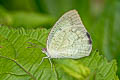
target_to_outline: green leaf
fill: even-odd
[[[81,60],[84,64],[85,65],[90,68],[91,72],[91,73],[93,76],[94,78],[95,76],[95,80],[118,80],[118,77],[116,75],[117,69],[117,65],[116,60],[113,60],[110,62],[107,61],[106,58],[102,57],[104,56],[99,55],[99,52],[96,51],[92,53],[91,56],[90,56],[80,59],[80,62]]]
[[[101,56],[100,56],[98,52],[95,51],[91,53],[91,55],[87,57],[75,60],[71,59],[52,59],[53,67],[52,71],[51,68],[51,64],[50,64],[48,59],[44,59],[43,63],[40,66],[41,59],[46,55],[41,52],[41,48],[44,48],[46,44],[47,37],[49,32],[49,30],[43,29],[28,29],[26,30],[23,28],[18,29],[8,28],[5,26],[1,26],[0,29],[0,80],[43,80],[86,80],[119,80],[116,74],[117,67],[116,65],[116,61],[114,60],[111,62],[107,62],[107,60]]]

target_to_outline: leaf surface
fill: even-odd
[[[107,62],[107,60],[101,56],[99,54],[97,51],[93,51],[90,56],[83,58],[75,60],[71,59],[52,59],[53,67],[52,71],[51,69],[51,65],[48,60],[49,59],[44,59],[44,60],[40,66],[40,63],[41,61],[44,56],[47,56],[41,52],[41,48],[44,48],[46,44],[47,37],[49,32],[49,30],[43,29],[29,29],[25,30],[24,28],[17,29],[9,28],[5,26],[1,26],[0,29],[0,80],[43,80],[118,80],[118,78],[116,74],[117,67],[116,65],[116,61],[114,60],[110,62]]]

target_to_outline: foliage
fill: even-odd
[[[41,48],[45,47],[46,43],[45,44],[49,31],[50,30],[42,29],[29,29],[25,30],[24,28],[17,29],[9,28],[5,26],[1,26],[0,29],[0,80],[6,80],[4,79],[13,80],[56,80],[78,80],[76,79],[85,80],[109,80],[119,80],[117,76],[116,75],[117,68],[116,61],[114,60],[111,62],[107,62],[107,60],[98,54],[100,53],[96,51],[93,51],[89,57],[87,57],[80,59],[76,60],[70,59],[54,59],[52,60],[53,64],[54,65],[52,71],[51,69],[51,65],[48,60],[49,59],[45,59],[43,63],[40,66],[41,59],[46,55],[41,52]],[[29,43],[33,43],[32,45]]]
[[[118,68],[117,73],[120,78],[120,60],[119,55],[120,57],[120,47],[119,49],[120,43],[120,32],[119,34],[120,26],[120,22],[119,24],[120,18],[120,1],[118,0],[18,0],[0,0],[0,24],[2,24],[6,25],[10,27],[11,26],[15,28],[18,28],[23,27],[25,29],[25,33],[30,34],[32,35],[30,31],[26,31],[26,29],[30,28],[32,32],[34,30],[32,29],[44,27],[47,28],[51,28],[58,18],[64,13],[72,9],[76,9],[79,13],[84,24],[90,34],[92,38],[93,44],[93,48],[94,50],[97,49],[99,50],[99,54],[104,56],[106,57],[108,61],[112,61],[114,58],[117,62],[117,63]],[[45,44],[41,44],[43,43],[40,39],[41,43],[36,43],[40,45],[41,45],[45,47]],[[33,36],[36,37],[35,35],[39,35],[37,33]],[[47,37],[47,35],[43,36],[41,37]],[[43,32],[38,32],[41,33]]]

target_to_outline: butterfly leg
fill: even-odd
[[[45,58],[49,58],[48,59],[51,65],[51,70],[52,72],[52,67],[53,69],[51,58],[50,59],[47,55],[46,57],[43,57],[40,63],[40,65],[41,65]]]
[[[51,72],[53,68],[51,58],[48,58],[51,65]]]
[[[44,57],[43,57],[40,63],[40,65],[41,65],[44,59],[49,57],[46,57],[48,56]]]

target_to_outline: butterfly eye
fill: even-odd
[[[42,48],[42,52],[45,53],[47,52],[47,49],[46,48]]]

